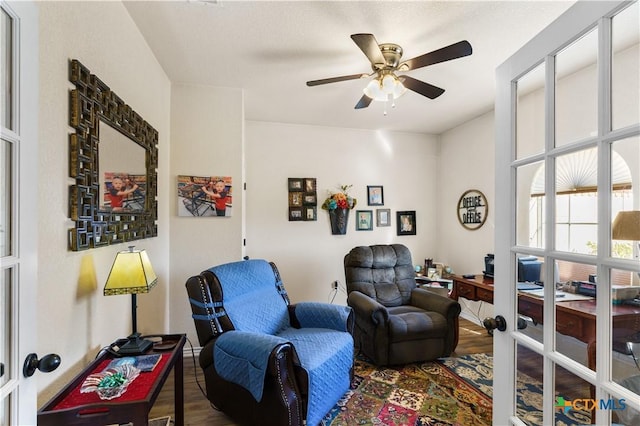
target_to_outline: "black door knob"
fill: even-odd
[[[61,362],[60,356],[56,354],[50,354],[46,355],[39,360],[36,353],[30,353],[26,358],[23,367],[23,373],[24,377],[30,377],[34,374],[36,369],[42,372],[48,373],[57,369]]]
[[[494,318],[485,318],[483,322],[483,326],[491,333],[492,333],[494,329],[498,329],[500,331],[505,331],[507,327],[506,321],[504,317],[499,315]]]

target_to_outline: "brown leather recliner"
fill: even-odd
[[[347,303],[355,312],[354,338],[356,346],[377,365],[395,365],[430,360],[448,356],[453,352],[461,307],[457,301],[420,288],[416,288],[414,267],[412,263],[411,254],[406,246],[399,244],[354,247],[344,258],[344,265],[348,295]]]

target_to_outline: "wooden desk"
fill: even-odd
[[[69,407],[64,409],[55,408],[60,404],[73,392],[77,392],[86,377],[107,360],[114,357],[106,352],[92,362],[65,387],[37,412],[38,426],[83,425],[108,424],[122,424],[131,422],[135,426],[146,426],[148,422],[148,415],[172,369],[174,373],[175,386],[174,395],[175,426],[184,426],[183,362],[183,349],[186,342],[186,335],[182,334],[161,335],[164,342],[175,341],[176,345],[169,351],[157,351],[151,350],[146,353],[160,353],[169,358],[156,368],[162,368],[153,382],[149,384],[144,397],[129,401],[118,400],[122,397],[90,404]],[[132,382],[127,391],[136,386],[136,380],[140,383],[138,378]]]
[[[556,301],[556,331],[564,335],[573,337],[587,344],[587,351],[588,367],[595,371],[596,306],[596,299],[576,301]],[[461,276],[453,276],[454,285],[451,297],[456,300],[460,297],[476,301],[483,301],[493,304],[494,285],[492,279],[487,279],[480,275],[476,275],[475,279],[468,279]],[[628,305],[612,305],[613,328],[637,328],[638,321],[640,321],[640,308]],[[518,297],[518,312],[531,318],[537,323],[543,324],[543,313],[544,299],[520,293]]]

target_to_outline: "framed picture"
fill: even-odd
[[[289,206],[291,207],[295,207],[302,206],[303,202],[303,197],[301,192],[289,192]]]
[[[302,221],[303,219],[303,208],[301,207],[289,207],[289,220],[292,221]]]
[[[386,227],[391,226],[391,218],[390,209],[376,209],[377,220],[376,225],[379,227]]]
[[[316,192],[316,178],[304,178],[304,191],[307,192]]]
[[[397,219],[397,236],[406,235],[416,235],[416,211],[399,211],[396,213]]]
[[[303,179],[301,178],[288,178],[288,189],[290,192],[293,191],[303,191]]]
[[[383,192],[383,186],[367,186],[367,190],[368,204],[370,206],[380,206],[384,205]]]
[[[369,210],[357,210],[356,213],[357,220],[356,225],[356,230],[360,231],[365,230],[373,230],[373,211]]]
[[[316,206],[317,204],[317,197],[315,192],[309,194],[305,193],[302,201],[303,205],[308,206]]]
[[[229,176],[206,176],[178,175],[177,185],[178,203],[178,215],[188,217],[201,217],[205,216],[224,217],[228,217],[232,216],[233,208],[233,193],[232,178]]]
[[[313,221],[317,220],[317,207],[315,206],[306,206],[308,207],[303,207],[303,213],[304,215],[303,220],[308,221]]]

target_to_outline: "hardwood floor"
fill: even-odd
[[[198,426],[233,426],[238,425],[224,414],[212,408],[198,386],[196,378],[204,389],[204,378],[198,365],[195,369],[192,358],[185,356],[184,375],[185,425]],[[460,322],[460,337],[458,346],[452,356],[459,356],[474,353],[493,353],[493,338],[487,334],[485,329],[461,317]],[[173,374],[169,379],[162,390],[150,414],[150,418],[170,415],[173,419]]]

